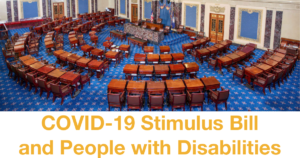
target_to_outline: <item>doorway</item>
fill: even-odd
[[[138,5],[136,4],[132,4],[131,7],[131,22],[133,22],[133,23],[138,21]]]
[[[64,17],[64,2],[61,2],[57,3],[53,3],[53,11],[54,9],[53,14],[54,19],[60,19]]]
[[[211,39],[211,42],[215,43],[219,41],[223,41],[224,35],[224,23],[225,15],[219,14],[215,14],[211,13],[210,16],[210,26],[209,35]]]

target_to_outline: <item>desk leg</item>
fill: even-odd
[[[79,95],[81,91],[81,90],[78,89],[78,86],[76,82],[75,90],[75,94],[74,92],[73,98],[77,97]]]
[[[252,86],[251,83],[251,77],[247,75],[246,76],[247,83],[244,85],[248,88],[254,90],[253,84]]]
[[[218,73],[222,75],[224,75],[222,71],[222,64],[220,62],[219,67]]]

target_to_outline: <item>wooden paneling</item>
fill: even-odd
[[[212,40],[210,41],[215,43],[219,41],[222,41],[224,37],[224,27],[225,15],[219,14],[212,14],[211,12],[210,17],[210,30],[209,34],[211,39]]]
[[[54,19],[59,19],[64,17],[64,2],[59,2],[61,3],[53,3],[53,12],[54,10],[53,15]]]
[[[138,5],[136,4],[132,4],[131,7],[131,22],[137,22],[138,20]]]

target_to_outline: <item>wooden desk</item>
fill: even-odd
[[[247,54],[241,51],[234,53],[239,56],[240,56],[240,60],[244,60],[247,56]]]
[[[146,81],[129,81],[127,85],[127,88],[126,88],[129,93],[134,92],[140,93],[144,93],[145,91],[146,85]]]
[[[222,56],[224,57],[218,57],[217,60],[219,67],[219,72],[222,73],[222,68],[223,66],[227,67],[231,65],[233,60],[230,58],[226,56]],[[229,70],[228,70],[229,72],[231,71]]]
[[[185,79],[184,82],[187,88],[187,90],[189,90],[191,92],[196,92],[201,90],[202,92],[204,88],[204,85],[201,81],[200,79]]]
[[[155,77],[162,77],[163,80],[167,80],[166,79],[169,73],[169,66],[167,65],[154,65],[154,71]]]
[[[77,60],[76,63],[77,66],[80,67],[87,69],[88,69],[88,63],[93,60],[89,58],[81,58]]]
[[[232,43],[232,41],[230,40],[224,40],[219,43],[223,45],[224,45],[226,49],[226,50],[224,51],[229,50],[231,49],[229,48]]]
[[[35,58],[30,55],[25,55],[27,56],[23,56],[18,59],[22,62],[20,63],[22,63],[27,60],[28,60],[33,58]]]
[[[182,53],[175,53],[171,54],[173,58],[173,63],[182,63],[184,59],[184,54]]]
[[[281,57],[274,55],[273,55],[268,58],[279,62],[281,62],[282,61],[284,57]]]
[[[105,53],[107,49],[110,49],[113,44],[113,42],[107,41],[106,40],[103,44],[103,45],[105,48]],[[109,38],[111,37],[107,37]],[[111,39],[109,39],[109,40],[110,40]]]
[[[201,82],[202,81],[204,85],[206,90],[215,89],[216,89],[220,87],[220,82],[213,76],[211,77],[207,77],[201,78]]]
[[[46,65],[42,67],[37,70],[38,72],[44,75],[46,75],[56,69],[56,68],[50,65]]]
[[[130,54],[130,45],[128,45],[122,44],[119,48],[119,50],[122,52],[120,53],[125,52],[125,57],[128,58]]]
[[[247,45],[246,43],[246,46],[253,47],[253,48],[257,48],[257,44],[252,43],[248,43]]]
[[[186,88],[184,83],[183,80],[179,79],[177,80],[166,80],[166,84],[168,91],[178,91],[183,92],[185,89]]]
[[[217,56],[216,55],[219,49],[213,46],[209,47],[206,48],[211,52],[212,57],[213,56]]]
[[[281,53],[275,52],[273,55],[284,58],[286,55],[287,54],[283,54]],[[299,51],[298,53],[300,53]]]
[[[93,60],[88,63],[88,69],[89,67],[90,71],[95,70],[97,73],[97,78],[101,79],[100,78],[100,75],[102,75],[101,78],[103,77],[104,69],[103,71],[103,66],[104,62],[103,61]],[[92,71],[92,75],[94,74]]]
[[[124,33],[119,32],[115,30],[111,30],[113,31],[110,31],[110,37],[115,37],[121,40],[122,42],[124,38],[126,41],[126,34]]]
[[[221,53],[219,54],[226,53],[226,50],[224,45],[220,44],[216,44],[213,46],[219,49],[217,50]]]
[[[66,52],[64,53],[63,53],[59,56],[59,60],[60,59],[62,64],[65,65],[67,65],[67,57],[71,55],[72,55],[72,53]]]
[[[276,49],[275,51],[282,54],[286,54],[286,50],[284,49]]]
[[[190,73],[195,72],[195,74],[198,70],[199,72],[199,65],[195,62],[191,62],[189,63],[185,63],[183,64],[185,68],[187,73]]]
[[[146,54],[142,54],[136,53],[134,57],[134,60],[136,63],[145,64],[146,60]]]
[[[253,79],[255,78],[262,73],[263,73],[263,70],[257,67],[253,66],[251,67],[249,67],[245,68],[245,75],[248,82],[248,85],[246,86],[251,86],[251,87],[248,87],[251,88],[252,86],[253,89],[253,86],[250,85]]]
[[[196,31],[184,29],[183,32],[183,33],[188,35],[190,37],[194,36],[194,38],[197,34],[197,32]]]
[[[54,56],[57,58],[59,58],[60,55],[64,53],[66,53],[66,51],[62,50],[58,50],[54,51]]]
[[[161,46],[159,47],[160,49],[160,54],[169,54],[170,50],[170,47],[168,46]]]
[[[45,44],[46,48],[48,53],[50,53],[52,49],[53,47],[54,49],[55,45],[54,41],[46,41]]]
[[[197,40],[191,43],[193,45],[193,49],[200,49],[201,45],[204,45],[202,44],[206,41],[202,39],[198,39],[200,40]]]
[[[271,59],[266,59],[268,60],[263,61],[263,63],[273,66],[275,66],[279,64],[279,62]]]
[[[81,49],[84,53],[83,57],[84,55],[85,57],[87,52],[88,53],[90,57],[90,53],[92,49],[93,49],[95,48],[89,45],[83,45],[85,46],[81,46]]]
[[[139,76],[152,76],[153,74],[154,66],[152,65],[140,65],[139,68]]]
[[[109,26],[111,26],[115,27],[115,20],[112,20],[107,22]],[[105,19],[107,19],[106,17]]]
[[[160,56],[157,54],[148,54],[147,57],[147,61],[150,65],[150,63],[154,64],[158,64],[158,63]]]
[[[123,73],[125,73],[126,79],[129,79],[130,80],[132,76],[137,76],[139,67],[139,65],[128,64],[127,63],[123,69]]]
[[[19,57],[21,53],[25,51],[25,46],[23,45],[17,45],[15,46],[14,47],[14,52],[19,54],[18,55]]]
[[[91,54],[93,55],[93,59],[97,58],[97,57],[101,58],[101,61],[103,59],[104,55],[104,50],[96,48],[91,50]]]
[[[64,83],[65,84],[69,84],[75,86],[76,91],[77,93],[78,88],[78,84],[77,84],[79,81],[81,76],[80,75],[80,74],[72,72],[67,72],[63,74],[60,78],[60,82]]]
[[[185,68],[183,64],[169,64],[171,78],[173,76],[183,76],[185,71]]]
[[[160,63],[163,63],[168,64],[172,62],[172,55],[170,54],[161,54],[160,57]]]
[[[166,89],[165,82],[163,81],[147,81],[147,90],[148,94],[164,94],[164,93]]]
[[[107,59],[111,62],[111,61],[115,61],[116,63],[115,62],[115,67],[116,67],[118,63],[119,53],[119,52],[108,51],[105,55]]]
[[[241,51],[245,53],[249,56],[255,49],[254,47],[249,46],[245,46]]]
[[[124,80],[112,79],[108,85],[107,87],[108,89],[107,88],[108,93],[110,91],[118,92],[122,92],[125,91],[127,83],[127,80]]]
[[[182,44],[182,48],[183,54],[186,50],[188,54],[189,53],[191,52],[191,49],[193,49],[194,45],[190,43],[185,43],[187,44]]]
[[[39,61],[35,63],[30,65],[29,68],[36,71],[37,70],[40,68],[44,67],[45,65],[45,64]]]
[[[196,57],[198,57],[198,60],[199,58],[201,65],[203,62],[205,56],[205,59],[208,59],[209,58],[211,53],[210,52],[208,49],[204,48],[200,49],[196,49]]]
[[[69,69],[71,69],[75,68],[76,61],[80,59],[81,57],[82,59],[82,57],[76,54],[73,54],[69,56],[68,55],[67,60],[69,64]]]
[[[29,59],[23,62],[23,65],[27,66],[27,67],[37,62],[38,62],[38,60],[34,58],[30,58],[32,59]]]
[[[147,41],[145,40],[140,39],[133,36],[127,38],[128,40],[128,44],[131,43],[134,45],[138,45],[140,48],[141,46],[143,50],[144,46],[147,46]]]
[[[152,46],[145,46],[144,48],[144,52],[149,54],[153,54],[154,50],[154,47]]]
[[[66,71],[64,70],[58,69],[56,69],[54,70],[49,73],[48,72],[48,77],[51,79],[59,79],[62,75],[66,73]]]
[[[265,64],[261,63],[256,65],[255,66],[265,71],[267,71],[271,70],[272,66]]]
[[[70,39],[69,39],[71,46],[71,48],[76,48],[76,47],[78,44],[79,40],[75,37]]]
[[[21,45],[25,45],[26,41],[17,41],[14,45],[16,46]]]
[[[157,24],[153,23],[145,22],[147,28],[150,29],[153,27],[155,27],[155,31],[160,31],[158,30],[163,29],[163,24]]]
[[[236,62],[240,61],[241,57],[235,53],[231,53],[227,55],[226,56],[232,59],[232,63],[238,63]]]

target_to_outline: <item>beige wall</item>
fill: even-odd
[[[98,11],[105,11],[105,8],[110,8],[109,4],[110,2],[111,1],[115,2],[113,1],[115,0],[98,0]],[[113,7],[114,9],[114,6]]]
[[[281,33],[281,37],[290,38],[300,40],[300,28],[299,30],[300,22],[300,2],[298,1],[271,0],[250,1],[240,0],[175,0],[176,2],[187,3],[198,3],[205,4],[205,12],[204,31],[206,36],[210,35],[209,34],[209,16],[211,12],[210,10],[210,6],[216,6],[225,7],[225,12],[220,14],[225,14],[224,33],[224,39],[228,39],[229,37],[230,12],[230,7],[236,7],[235,17],[235,21],[234,36],[233,42],[241,44],[252,42],[257,44],[259,48],[264,49],[264,41],[266,14],[266,10],[272,10],[273,12],[271,32],[271,36],[270,45],[271,49],[273,49],[274,36],[275,25],[276,11],[283,11],[282,28]],[[256,42],[239,39],[237,38],[238,22],[238,8],[241,7],[251,9],[262,9],[263,11],[262,15],[261,28],[261,38],[260,42]],[[182,17],[182,22],[184,21],[184,17]]]
[[[0,14],[0,21],[7,21],[7,13],[6,4],[6,0],[0,0],[0,7],[1,5]]]
[[[283,13],[282,29],[281,36],[282,37],[294,39],[300,40],[300,11],[298,10],[284,10]]]

